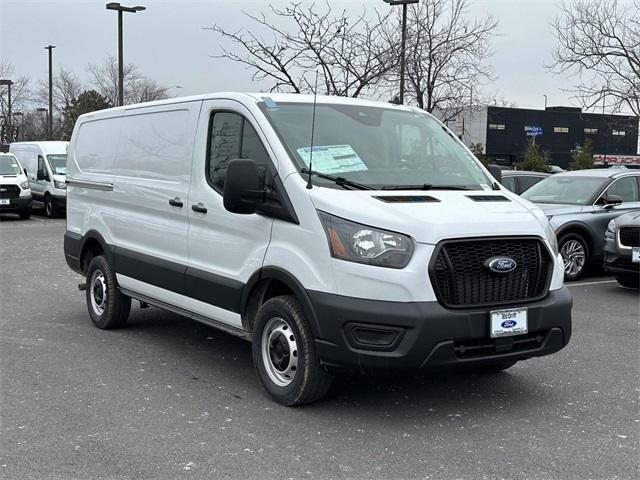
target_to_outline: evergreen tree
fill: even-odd
[[[541,153],[539,146],[535,143],[535,139],[533,137],[529,140],[523,160],[515,164],[516,168],[519,170],[535,171],[548,173],[550,168],[549,161],[549,157],[547,153]]]
[[[586,139],[584,143],[581,148],[577,148],[572,154],[572,161],[570,164],[570,170],[577,170],[594,168],[594,162],[592,148],[592,143],[591,139]]]

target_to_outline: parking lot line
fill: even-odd
[[[571,287],[574,286],[580,286],[593,285],[610,283],[614,283],[617,281],[615,280],[603,280],[601,281],[582,282],[580,283],[567,283],[567,286]]]

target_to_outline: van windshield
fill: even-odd
[[[21,173],[21,169],[16,159],[13,155],[0,155],[0,175],[18,175]]]
[[[448,131],[428,114],[392,108],[337,104],[320,104],[316,106],[313,153],[311,149],[312,103],[276,102],[268,98],[260,107],[285,146],[299,171],[308,168],[311,159],[313,171],[347,180],[374,188],[392,189],[413,188],[465,189],[476,190],[488,187],[492,182],[481,169],[478,163]],[[338,184],[316,176],[312,180],[326,186],[340,188]]]
[[[66,170],[67,154],[51,154],[47,156],[49,164],[52,170],[54,175],[66,175]]]

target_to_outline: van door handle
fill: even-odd
[[[207,208],[201,203],[197,203],[199,204],[193,204],[192,206],[192,210],[196,212],[206,214],[207,212]]]
[[[169,204],[172,206],[183,208],[183,203],[180,199],[179,197],[176,197],[172,199],[169,199]]]

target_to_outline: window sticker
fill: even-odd
[[[367,170],[367,167],[350,145],[331,145],[327,146],[313,146],[312,168],[316,171],[327,174],[345,173],[350,172]],[[311,155],[311,147],[303,147],[296,150],[298,154],[308,168]]]

